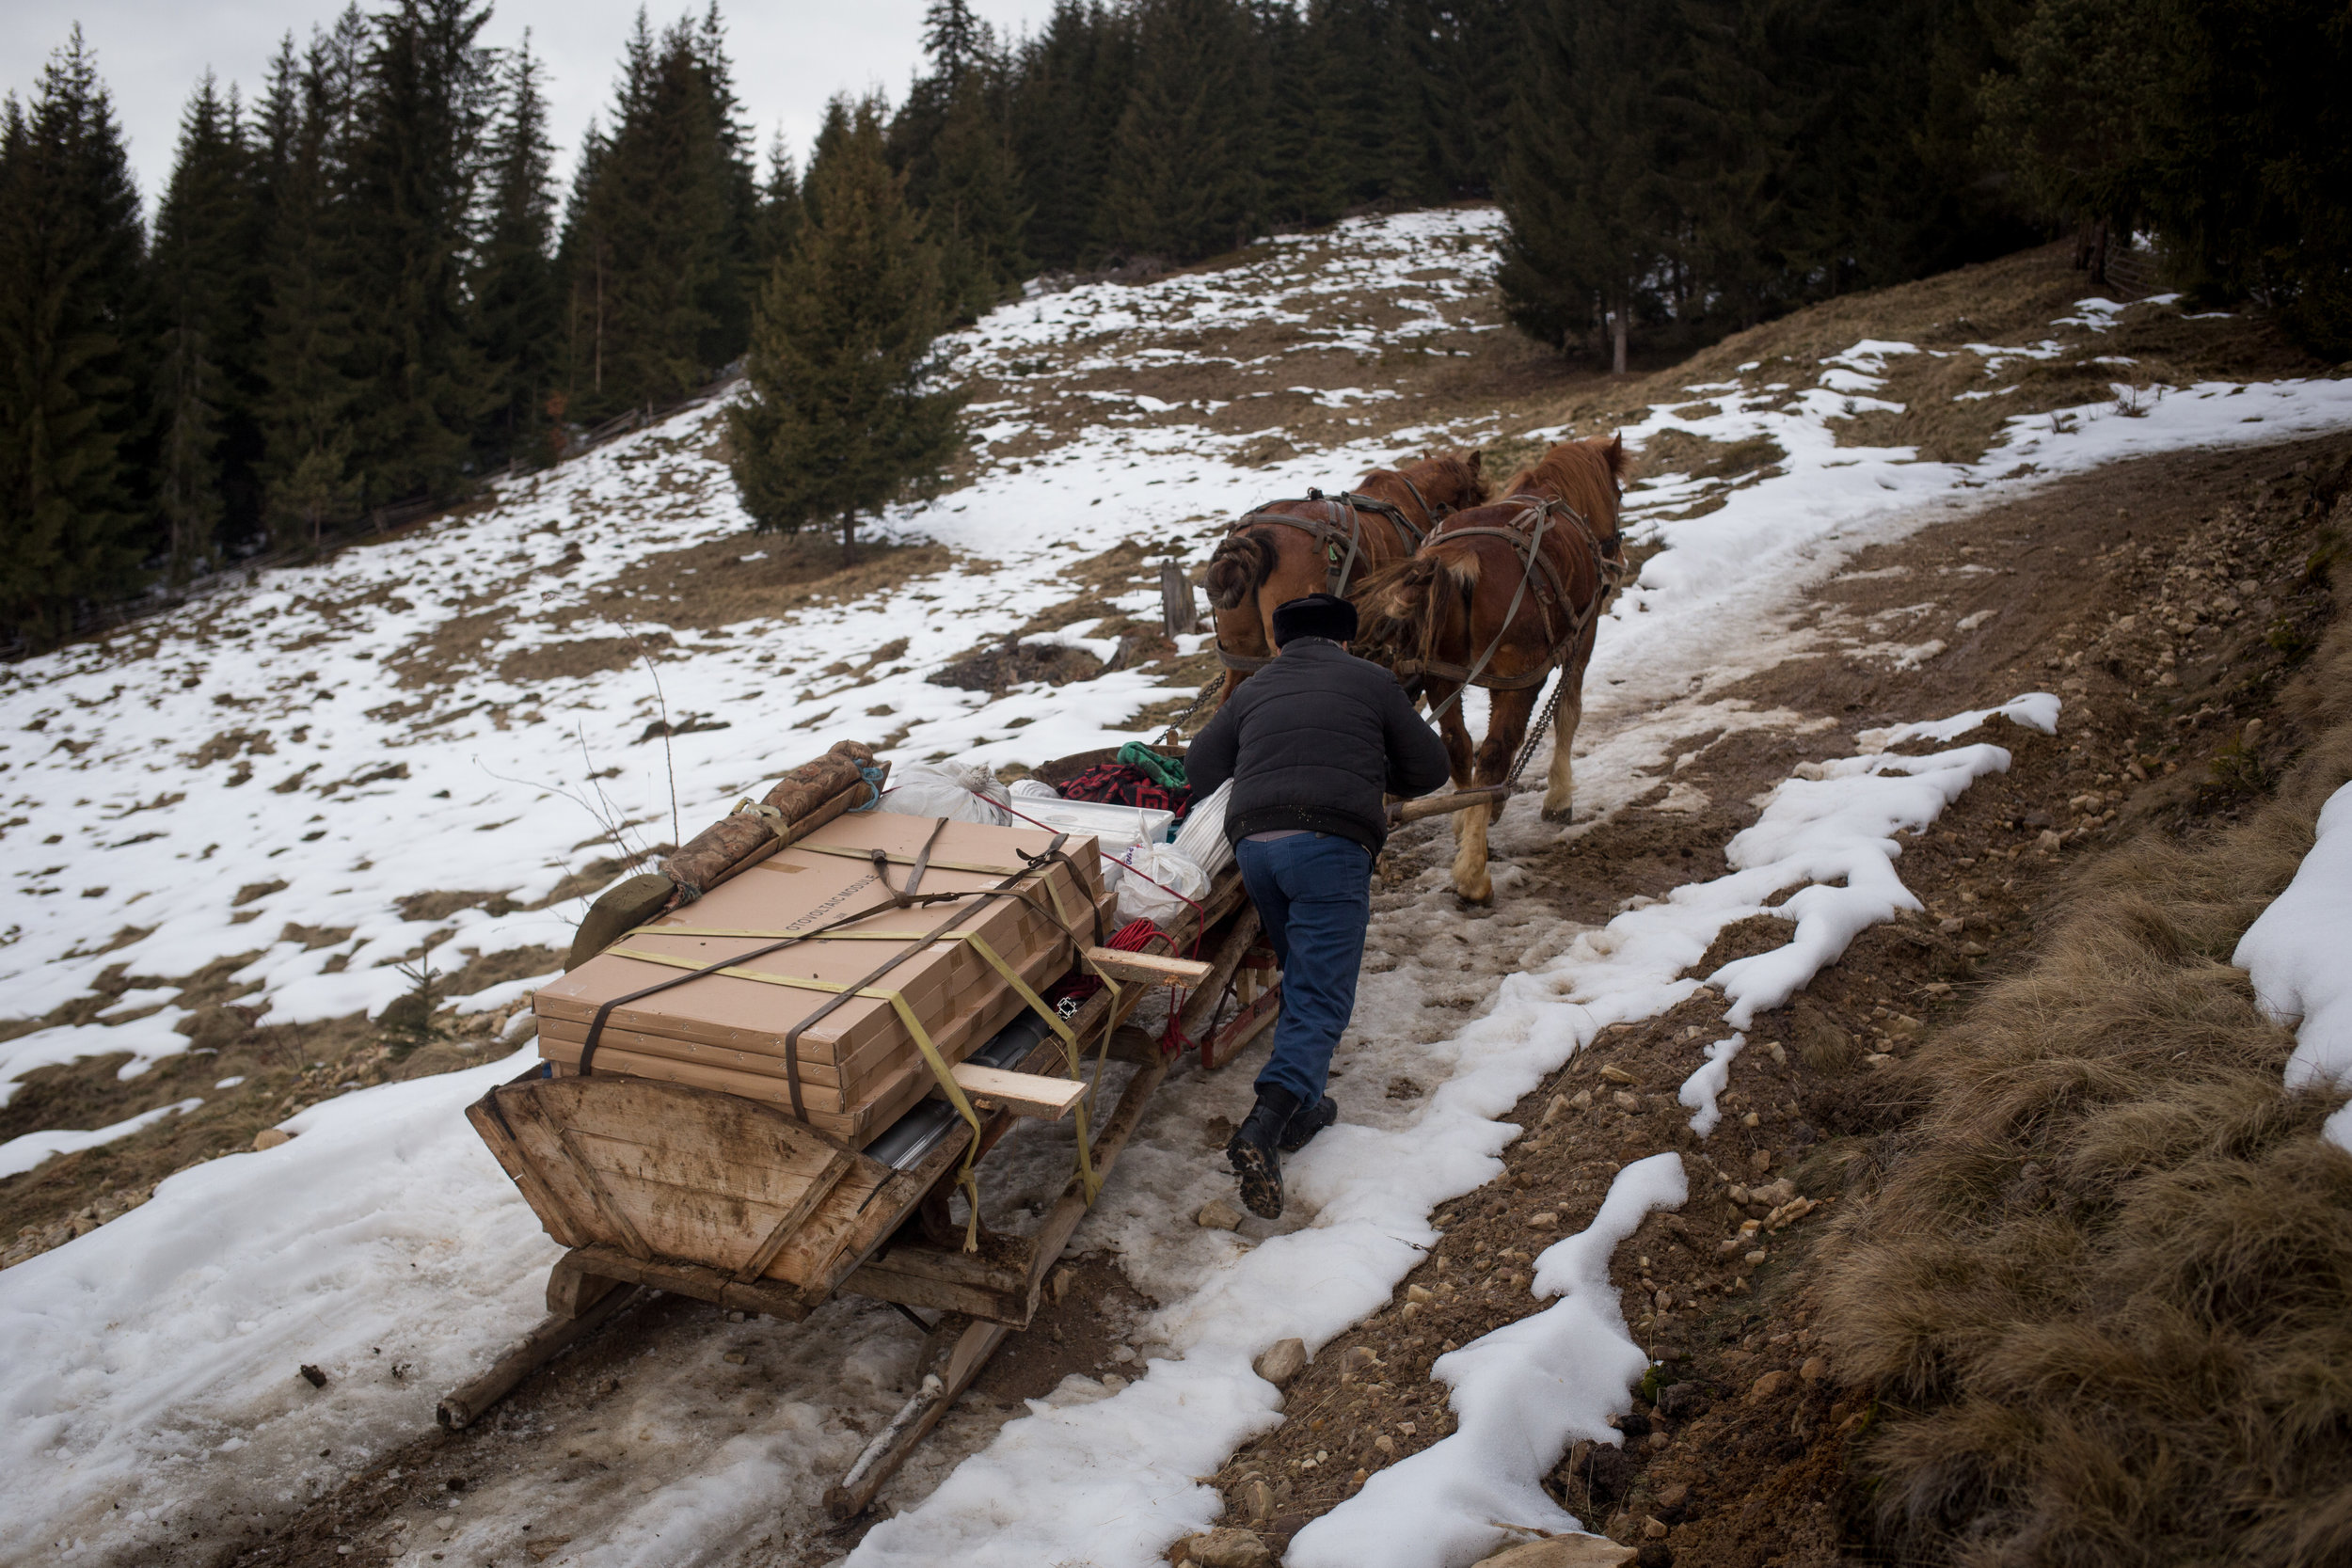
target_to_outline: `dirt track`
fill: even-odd
[[[1507,1177],[1438,1216],[1447,1238],[1381,1314],[1326,1347],[1289,1395],[1285,1426],[1236,1454],[1218,1475],[1232,1522],[1253,1520],[1274,1546],[1356,1489],[1358,1473],[1404,1457],[1452,1431],[1442,1388],[1427,1379],[1436,1355],[1541,1307],[1525,1291],[1530,1253],[1587,1223],[1622,1164],[1677,1148],[1693,1172],[1692,1202],[1650,1220],[1615,1259],[1628,1318],[1664,1370],[1625,1421],[1623,1449],[1581,1443],[1551,1479],[1553,1492],[1589,1526],[1643,1547],[1642,1567],[1828,1563],[1872,1556],[1849,1487],[1844,1449],[1871,1418],[1869,1396],[1842,1387],[1808,1327],[1811,1234],[1899,1140],[1903,1109],[1874,1088],[1874,1053],[1900,1056],[1918,1034],[1963,1006],[1972,986],[2022,961],[2079,858],[2128,834],[2229,820],[2271,762],[2296,745],[2273,719],[2249,765],[2238,743],[2328,610],[2309,575],[2312,481],[2352,461],[2352,441],[2335,439],[2221,456],[2196,453],[2127,463],[1862,556],[1814,594],[1806,617],[1826,635],[1949,646],[1911,670],[1833,651],[1788,661],[1733,694],[1831,721],[1831,728],[1689,736],[1677,768],[1642,803],[1522,863],[1576,919],[1599,922],[1627,901],[1714,873],[1728,837],[1756,819],[1757,799],[1803,761],[1852,754],[1858,731],[2050,689],[2068,705],[2056,738],[2000,724],[1977,736],[2011,751],[2011,770],[1973,786],[1929,834],[1906,844],[1899,870],[1928,913],[1870,930],[1787,1007],[1760,1018],[1733,1068],[1723,1125],[1704,1143],[1690,1133],[1673,1091],[1726,1029],[1722,998],[1708,990],[1645,1026],[1619,1026],[1520,1104]],[[1765,1220],[1783,1198],[1734,1203],[1731,1190],[1785,1180],[1821,1208],[1725,1250],[1744,1219]],[[1769,920],[1729,928],[1693,974],[1786,941],[1786,927]],[[1391,850],[1402,872],[1442,855],[1446,842],[1427,832]]]

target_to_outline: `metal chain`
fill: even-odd
[[[1507,789],[1515,787],[1528,764],[1552,724],[1566,684],[1566,670],[1563,665],[1554,683],[1551,694],[1535,724],[1531,730],[1512,768],[1503,781],[1503,787]]]
[[[1170,735],[1179,733],[1184,723],[1191,719],[1209,700],[1214,693],[1222,689],[1226,679],[1224,673],[1219,671],[1202,689],[1190,706],[1169,721],[1165,727],[1165,733]]]

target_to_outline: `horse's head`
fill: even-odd
[[[1421,487],[1433,508],[1441,513],[1459,511],[1484,503],[1488,496],[1483,470],[1483,452],[1473,450],[1466,453],[1458,451],[1433,452],[1406,471]]]
[[[1617,554],[1623,479],[1630,472],[1631,462],[1619,433],[1607,438],[1596,437],[1557,443],[1534,464],[1515,474],[1502,491],[1504,496],[1530,494],[1553,497],[1568,504],[1585,519],[1607,553]]]

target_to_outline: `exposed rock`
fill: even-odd
[[[1279,1341],[1259,1355],[1252,1365],[1257,1374],[1279,1388],[1287,1386],[1307,1366],[1309,1358],[1302,1338],[1291,1338]]]
[[[1192,1539],[1189,1547],[1190,1560],[1204,1568],[1276,1568],[1277,1560],[1255,1531],[1234,1528],[1221,1528]]]
[[[264,1150],[280,1146],[292,1140],[294,1134],[280,1128],[271,1127],[261,1130],[255,1136],[252,1147],[256,1150]]]
[[[1565,1535],[1516,1546],[1480,1561],[1474,1568],[1620,1568],[1634,1561],[1637,1550],[1600,1536]]]
[[[1243,1214],[1222,1196],[1210,1199],[1196,1214],[1196,1223],[1202,1227],[1232,1231],[1238,1229],[1244,1219]]]
[[[1600,1076],[1606,1081],[1613,1084],[1630,1085],[1640,1082],[1632,1073],[1613,1065],[1603,1066],[1600,1070]]]
[[[1823,1356],[1817,1354],[1807,1358],[1800,1368],[1798,1373],[1800,1380],[1807,1384],[1818,1382],[1828,1371],[1828,1364]]]
[[[1780,1393],[1790,1382],[1790,1373],[1782,1370],[1775,1370],[1767,1372],[1758,1377],[1751,1386],[1747,1398],[1752,1402],[1769,1399]]]

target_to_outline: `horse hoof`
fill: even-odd
[[[1490,880],[1474,892],[1456,888],[1457,897],[1464,906],[1480,908],[1491,906],[1493,897]]]
[[[1572,807],[1563,807],[1557,808],[1546,807],[1541,810],[1540,816],[1544,822],[1557,824],[1567,824],[1573,820]]]

